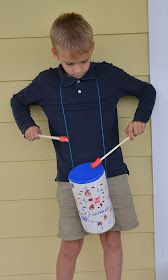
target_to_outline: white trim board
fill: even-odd
[[[156,280],[168,280],[168,0],[148,0],[149,22],[149,37],[150,59],[150,80],[156,89],[157,93],[156,105],[152,115],[152,147],[153,169],[154,212],[155,240],[155,256]]]

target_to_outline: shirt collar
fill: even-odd
[[[58,72],[60,77],[61,83],[62,85],[67,87],[70,86],[75,83],[78,79],[68,76],[65,72],[61,64],[60,64],[58,68]],[[80,78],[81,79],[79,80],[84,80],[95,79],[95,64],[96,63],[92,62],[91,61],[90,66],[88,70],[84,76]]]

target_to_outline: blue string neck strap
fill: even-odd
[[[61,82],[60,83],[60,89],[59,91],[61,104],[63,116],[65,127],[66,135],[68,136],[69,140],[68,145],[70,157],[71,162],[72,166],[73,169],[74,167],[74,162],[72,154],[71,140],[70,140],[68,127],[67,122],[65,111],[63,100],[63,98]],[[101,136],[102,140],[103,152],[105,155],[106,151],[105,143],[104,132],[103,122],[102,109],[101,98],[99,84],[98,85],[98,81],[96,78],[96,84],[98,97],[99,107],[100,122],[101,130]],[[105,170],[107,173],[107,163],[105,158]]]

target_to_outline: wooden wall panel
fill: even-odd
[[[122,235],[123,244],[124,260],[123,268],[132,269],[140,269],[144,270],[149,269],[154,269],[154,245],[153,234],[149,233],[135,233],[137,234],[131,233],[126,233]],[[130,247],[131,249],[131,253],[129,253],[130,251]]]
[[[128,166],[130,174],[128,177],[132,193],[136,195],[150,195],[153,193],[152,184],[152,166],[151,157],[125,157],[124,159],[126,163]],[[140,178],[140,180],[136,179],[139,178]]]
[[[13,200],[34,199],[55,198],[56,184],[54,180],[56,176],[56,164],[54,159],[50,161],[32,161],[10,162],[6,162],[0,163],[0,169],[1,173],[0,182],[1,187],[0,190],[0,201],[6,200],[7,201]]]
[[[16,201],[0,202],[0,220],[2,220],[2,228],[0,234],[0,238],[28,237],[37,236],[51,236],[56,235],[57,230],[58,218],[58,210],[57,203],[56,199],[47,199],[43,200],[26,200]]]
[[[41,160],[45,160],[54,159],[55,157],[53,147],[51,141],[52,140],[45,139],[41,139],[33,142],[27,141],[18,129],[16,125],[17,124],[11,123],[1,123],[0,126],[4,133],[4,137],[1,140],[0,155],[1,153],[0,161],[15,161],[34,160],[36,159]],[[40,122],[42,123],[38,123],[41,127],[44,134],[49,134],[49,133],[46,122]]]
[[[59,246],[60,241],[54,237],[33,237],[31,238],[0,239],[0,245],[1,249],[0,254],[0,267],[1,275],[30,274],[55,273],[55,261]],[[135,269],[139,270],[154,269],[153,248],[153,233],[126,233],[122,235],[124,256],[124,264],[123,269]],[[102,249],[98,237],[93,235],[86,238],[86,241],[79,257],[76,270],[78,272],[103,270]]]
[[[135,205],[135,208],[136,210],[139,223],[139,226],[135,229],[131,231],[133,232],[142,232],[140,233],[147,232],[154,232],[153,219],[153,198],[154,197],[145,195],[143,196],[135,196],[133,197]]]
[[[47,38],[27,38],[23,39],[15,39],[1,40],[1,46],[0,59],[1,63],[0,76],[0,81],[21,80],[31,80],[41,71],[50,67],[54,67],[58,65],[57,61],[53,58],[50,50],[51,48],[50,40]],[[95,36],[95,40],[96,46],[95,51],[93,55],[93,60],[97,61],[101,61],[105,60],[114,64],[124,69],[129,73],[133,75],[149,75],[148,57],[147,34],[130,34],[120,35],[120,34],[116,36],[115,35],[105,36]]]
[[[154,271],[152,270],[124,270],[122,276],[122,280],[143,280],[154,280],[155,278]],[[7,276],[0,276],[0,280],[55,280],[55,274],[48,274],[42,275],[44,274],[41,274],[37,275],[27,275]],[[105,273],[101,271],[96,271],[98,272],[81,272],[75,273],[74,278],[74,280],[84,280],[88,279],[95,280],[106,280]]]
[[[46,199],[42,200],[31,200],[9,201],[0,201],[0,213],[1,227],[0,238],[28,237],[39,236],[52,236],[57,234],[58,222],[59,213],[56,199]],[[140,226],[133,230],[136,232],[153,232],[153,205],[151,196],[134,196],[134,200]]]
[[[152,270],[124,270],[122,274],[122,279],[120,280],[143,280],[154,280],[155,278],[154,271]],[[106,280],[106,277],[104,272],[89,272],[85,273],[86,272],[82,273],[76,273],[74,279],[75,280],[83,280],[87,279],[98,280]],[[25,279],[28,280],[30,279]],[[12,278],[11,280],[13,280]]]
[[[33,274],[29,275],[31,274],[27,275],[14,275],[8,276],[10,275],[6,276],[0,276],[0,280],[55,280],[55,274],[53,273],[51,274],[43,274],[31,275]]]
[[[51,25],[55,18],[60,14],[67,12],[72,12],[72,11],[80,13],[88,20],[93,27],[94,33],[99,34],[107,34],[147,32],[148,28],[147,21],[147,5],[146,0],[140,0],[114,1],[106,0],[103,2],[99,0],[95,2],[93,1],[85,0],[85,4],[82,0],[73,0],[69,1],[65,0],[59,1],[51,0],[48,2],[45,0],[37,0],[35,1],[31,0],[27,1],[17,0],[13,1],[7,0],[1,0],[0,19],[0,38],[27,37],[41,37],[48,36]]]
[[[122,148],[124,156],[137,156],[137,155],[141,157],[144,156],[151,156],[151,133],[150,124],[148,123],[146,127],[146,128],[145,132],[137,137],[135,137],[133,141],[129,140],[125,143],[123,144]],[[128,125],[132,119],[128,118],[120,118],[119,121],[120,139],[121,141],[126,138],[125,134],[125,130]]]
[[[28,274],[32,274],[41,273],[39,274],[55,272],[55,262],[59,247],[59,240],[54,237],[32,237],[30,238],[14,238],[0,239],[0,274],[3,275]]]

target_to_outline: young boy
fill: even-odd
[[[13,97],[11,101],[14,116],[19,127],[27,140],[32,141],[39,138],[41,130],[30,116],[29,105],[34,104],[40,105],[47,116],[51,135],[67,135],[71,141],[65,145],[53,140],[57,161],[57,196],[60,209],[59,231],[58,235],[62,240],[56,268],[56,280],[73,280],[76,260],[82,247],[83,239],[87,234],[82,227],[70,186],[68,182],[68,173],[74,167],[85,162],[91,162],[106,153],[119,143],[117,110],[116,106],[120,97],[128,95],[135,96],[140,100],[132,121],[126,129],[126,135],[132,139],[136,136],[144,132],[146,124],[150,117],[155,101],[155,91],[151,84],[140,81],[129,75],[122,70],[106,62],[100,63],[91,62],[91,56],[94,49],[93,34],[92,28],[82,16],[74,13],[69,13],[59,16],[53,23],[50,34],[52,43],[52,52],[54,56],[60,63],[59,67],[41,72],[32,82],[32,83]],[[104,164],[109,186],[109,190],[115,213],[116,223],[111,230],[100,235],[100,239],[104,252],[104,263],[107,280],[120,280],[122,267],[122,251],[120,231],[134,229],[138,224],[131,194],[127,180],[128,169],[123,160],[121,149],[119,148],[107,158]]]

